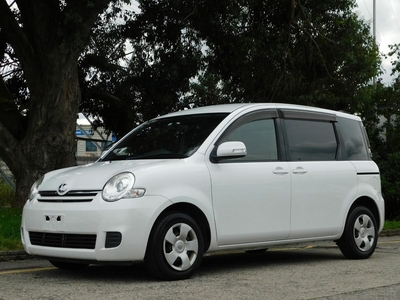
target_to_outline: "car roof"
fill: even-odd
[[[186,109],[161,116],[159,117],[171,117],[179,115],[190,115],[195,114],[216,113],[230,113],[242,107],[246,107],[252,104],[246,103],[236,103],[234,104],[226,104],[214,105],[199,107],[194,108],[190,109]]]
[[[223,104],[206,106],[189,109],[186,109],[161,116],[157,118],[164,118],[177,116],[192,115],[196,114],[217,113],[225,113],[229,114],[237,110],[242,110],[255,107],[259,107],[263,109],[273,108],[276,109],[283,109],[316,112],[330,114],[347,118],[355,119],[356,121],[361,119],[357,116],[342,112],[326,109],[308,106],[298,105],[294,104],[278,103],[233,103],[231,104]]]

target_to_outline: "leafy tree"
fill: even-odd
[[[356,91],[367,84],[378,73],[380,61],[377,47],[372,39],[369,26],[354,13],[355,0],[327,0],[322,2],[314,0],[243,0],[239,1],[225,0],[189,0],[173,1],[143,0],[139,2],[141,11],[128,19],[127,24],[120,27],[122,38],[131,43],[132,55],[126,59],[124,71],[116,76],[107,75],[115,83],[112,92],[120,101],[102,102],[98,115],[104,116],[104,124],[121,135],[129,130],[132,124],[176,109],[230,102],[285,102],[312,105],[353,112],[357,111],[360,104]],[[117,110],[129,122],[115,123]],[[91,112],[97,108],[89,105]],[[92,104],[99,104],[96,99]],[[96,85],[101,86],[105,80]]]
[[[96,125],[104,125],[119,137],[131,130],[134,125],[143,121],[175,110],[182,96],[189,91],[190,79],[196,76],[200,68],[201,60],[201,42],[195,31],[187,27],[185,22],[180,22],[172,11],[173,16],[163,16],[161,10],[156,13],[148,12],[147,5],[151,5],[152,1],[144,1],[141,13],[129,15],[127,24],[122,22],[112,28],[107,24],[99,23],[94,32],[86,54],[81,57],[80,66],[82,71],[81,82],[83,94],[82,109],[96,116]],[[115,45],[120,45],[119,49],[115,49]],[[124,47],[128,44],[129,51]]]
[[[162,27],[163,22],[177,24],[182,28],[189,28],[195,32],[198,39],[193,41],[202,43],[204,53],[202,68],[199,72],[197,80],[193,81],[191,93],[185,94],[182,98],[185,107],[190,103],[197,105],[212,104],[224,102],[269,102],[273,101],[306,104],[356,112],[358,101],[354,93],[359,87],[367,84],[377,73],[380,61],[377,48],[370,34],[369,26],[353,12],[355,0],[328,0],[323,2],[314,0],[247,0],[237,1],[223,0],[215,2],[207,0],[155,1],[139,1],[148,28],[155,28],[152,33],[162,41],[162,32],[156,29]],[[139,19],[131,21],[135,25]],[[221,96],[216,97],[215,91]]]
[[[94,1],[70,0],[52,1],[38,0],[34,1],[22,0],[11,1],[0,0],[0,42],[2,77],[0,84],[0,157],[6,162],[16,179],[16,198],[18,206],[23,204],[28,195],[31,184],[46,172],[54,169],[74,165],[75,134],[76,120],[81,98],[78,75],[78,59],[88,40],[93,26],[101,13],[111,4],[111,8],[119,5],[121,1],[100,0]]]
[[[389,56],[393,58],[392,63],[392,73],[395,77],[394,81],[388,85],[384,85],[380,81],[374,86],[369,86],[358,91],[359,97],[364,100],[360,106],[360,112],[363,117],[369,136],[374,159],[377,163],[380,169],[383,195],[385,200],[386,212],[387,219],[398,219],[400,216],[400,183],[398,179],[398,170],[400,166],[400,104],[399,100],[400,90],[400,45],[392,45]]]

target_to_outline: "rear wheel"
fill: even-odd
[[[60,269],[67,270],[76,270],[85,268],[89,265],[88,264],[78,263],[71,263],[67,262],[57,261],[50,260],[49,262],[54,266]]]
[[[199,227],[193,218],[185,214],[175,212],[164,216],[155,226],[149,241],[145,259],[146,266],[152,275],[157,278],[165,280],[176,280],[187,279],[193,275],[201,263],[204,250],[204,245],[202,233]]]
[[[378,238],[377,229],[377,224],[374,216],[368,208],[360,206],[353,209],[348,216],[342,237],[336,242],[344,256],[353,259],[362,259],[369,258],[373,253],[376,247]]]

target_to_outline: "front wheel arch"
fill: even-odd
[[[155,226],[164,216],[173,212],[178,212],[186,214],[195,220],[201,230],[204,242],[204,252],[207,251],[211,243],[211,232],[210,225],[207,218],[201,209],[194,205],[189,203],[181,202],[182,203],[177,203],[170,206],[165,209],[156,219],[152,227],[150,233],[150,237],[154,232]],[[147,242],[147,248],[149,246]]]

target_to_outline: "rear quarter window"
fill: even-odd
[[[362,123],[360,121],[344,118],[338,118],[340,128],[340,132],[343,138],[344,149],[345,159],[350,160],[369,160],[368,149],[366,142],[367,137],[364,136],[364,132],[362,127]]]

